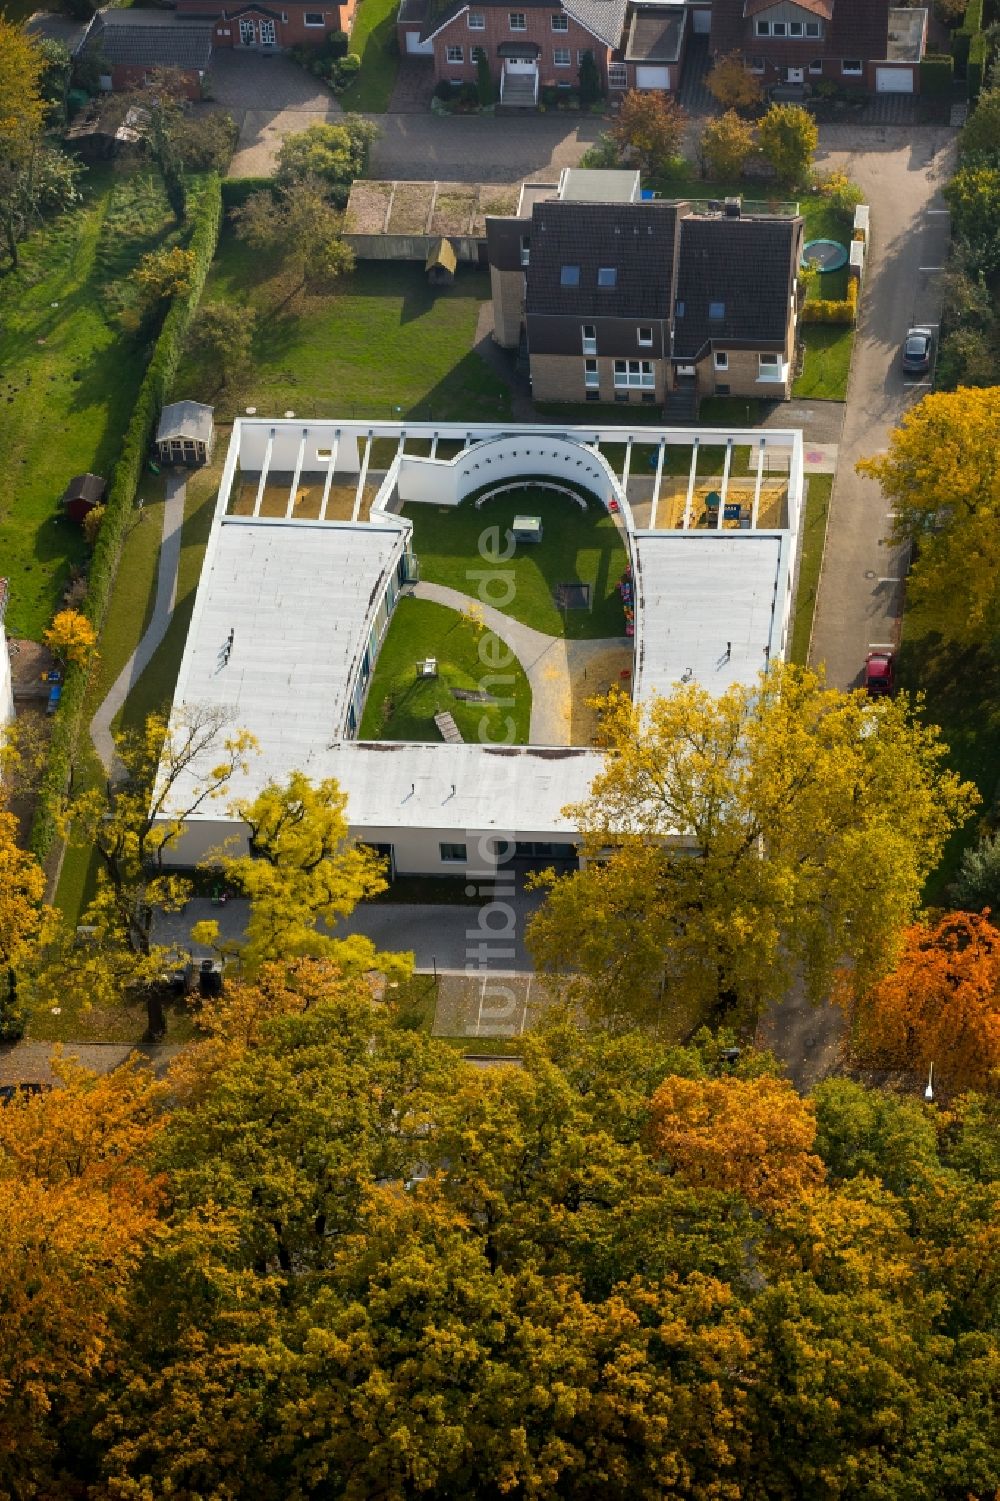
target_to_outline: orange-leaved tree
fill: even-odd
[[[688,116],[684,109],[672,96],[654,91],[631,90],[624,95],[618,115],[611,129],[611,134],[622,148],[628,151],[644,172],[654,174],[668,170],[673,160],[681,155]]]
[[[801,1098],[788,1081],[768,1075],[753,1079],[696,1080],[673,1075],[665,1079],[654,1093],[651,1104],[651,1135],[655,1148],[666,1157],[678,1175],[693,1186],[738,1192],[754,1207],[772,1213],[801,1198],[824,1180],[824,1166],[813,1150],[816,1127],[812,1106]]]
[[[908,929],[898,966],[866,995],[858,1009],[856,1043],[864,1056],[883,1067],[903,1067],[926,1073],[932,1063],[943,1087],[950,1092],[995,1086],[1000,1076],[1000,930],[985,917],[963,912],[946,913],[934,925],[919,923]]]

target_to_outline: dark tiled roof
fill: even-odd
[[[540,9],[552,12],[563,9],[596,38],[603,41],[610,47],[618,47],[622,36],[628,0],[562,0],[517,0],[516,8],[510,0],[471,0],[433,0],[426,0],[426,11],[421,29],[421,40],[427,40],[467,9]],[[408,22],[417,19],[418,7],[407,4],[406,14],[399,17]]]
[[[832,19],[825,24],[825,37],[817,52],[827,56],[869,59],[882,59],[886,56],[890,0],[832,0]],[[754,52],[776,51],[777,46],[787,44],[753,36],[753,24],[744,0],[713,0],[710,42],[712,52],[749,51],[752,43]],[[818,17],[824,13],[811,3],[807,8]],[[809,41],[808,45],[816,51],[816,41]]]
[[[682,220],[676,298],[678,310],[683,303],[683,315],[675,318],[674,357],[695,360],[711,341],[757,345],[785,341],[801,219],[710,219],[694,217]],[[722,317],[711,318],[712,304],[722,305]]]
[[[677,207],[670,204],[593,204],[551,201],[533,207],[526,303],[526,314],[569,315],[579,318],[610,317],[668,318]],[[603,267],[614,267],[617,273],[614,288],[598,288],[598,270]],[[562,267],[579,267],[578,285],[562,285]]]
[[[214,28],[211,23],[199,24],[176,21],[165,14],[162,25],[130,24],[127,19],[130,12],[120,11],[96,18],[87,38],[86,50],[98,53],[112,65],[132,65],[150,68],[167,67],[205,71],[211,60]]]
[[[673,9],[655,8],[638,8],[634,11],[626,54],[627,61],[643,61],[668,63],[678,61],[684,24],[684,11],[679,7]]]

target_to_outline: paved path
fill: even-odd
[[[949,221],[941,192],[953,168],[955,134],[949,127],[873,128],[863,132],[833,125],[822,129],[819,164],[823,169],[843,168],[863,189],[872,207],[872,235],[860,324],[856,341],[814,625],[811,661],[825,664],[830,683],[844,689],[859,685],[866,651],[872,646],[897,640],[904,595],[906,556],[885,541],[892,523],[877,485],[855,473],[857,459],[886,450],[889,435],[909,407],[929,390],[929,383],[904,380],[899,363],[899,347],[912,323],[937,323],[940,316],[939,272],[948,251]]]
[[[107,770],[112,768],[115,751],[111,727],[112,722],[166,634],[174,610],[184,515],[187,474],[167,470],[165,474],[165,498],[156,593],[151,619],[141,640],[95,714],[91,724],[91,736],[99,757]]]

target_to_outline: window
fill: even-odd
[[[527,267],[530,262],[530,237],[526,235],[521,236],[520,255],[520,263],[522,267]]]
[[[552,32],[568,32],[568,17],[562,12],[557,14],[552,14],[550,19],[551,25]]]
[[[315,12],[306,12],[304,15],[304,25],[307,27],[320,27],[324,25],[324,14]]]
[[[469,11],[467,18],[468,28],[472,30],[485,30],[485,18],[482,12]]]
[[[467,863],[467,847],[465,843],[441,843],[439,846],[441,863]]]
[[[811,75],[818,75],[823,73],[823,59],[814,59],[809,64],[809,68],[808,70]]]
[[[728,370],[728,352],[716,351],[714,357],[714,365],[716,370],[723,371]]]
[[[759,354],[758,359],[758,381],[780,381],[782,377],[781,360],[779,354]]]
[[[845,59],[842,63],[842,71],[844,75],[848,75],[857,76],[862,74],[863,70],[863,65],[861,59]]]
[[[554,66],[561,68],[568,68],[571,64],[571,52],[569,48],[564,48],[558,47],[553,49],[553,56]]]
[[[630,388],[653,387],[654,379],[652,362],[648,360],[623,360],[619,359],[614,361],[614,383],[616,388]]]
[[[609,88],[623,90],[627,88],[627,69],[626,64],[619,62],[610,62],[608,66],[608,76]]]
[[[582,345],[584,354],[596,354],[597,350],[596,325],[582,325]]]
[[[767,21],[757,20],[755,28],[755,35],[762,37],[766,37],[770,35],[770,23]]]
[[[790,36],[799,37],[803,36],[803,23],[798,21],[792,21],[788,23],[788,32]]]
[[[716,383],[715,388],[715,394],[722,396],[729,396],[731,389],[730,383]]]
[[[585,359],[585,385],[588,389],[599,388],[599,373],[597,359]]]
[[[639,327],[637,335],[637,341],[640,346],[651,346],[653,341],[653,332],[652,327]]]
[[[596,402],[600,400],[600,393],[599,389],[588,388],[585,393],[586,402]]]
[[[708,314],[710,321],[722,321],[725,317],[725,302],[709,302],[709,310]]]
[[[580,269],[579,265],[563,265],[561,268],[560,281],[561,287],[572,288],[578,287],[580,282]]]
[[[684,317],[685,311],[685,304],[683,300],[677,300],[675,304],[675,318],[680,319]]]
[[[585,58],[592,49],[583,49],[577,51],[576,59],[578,67],[582,65]]]
[[[617,269],[614,267],[599,267],[598,271],[597,282],[599,288],[606,289],[615,289],[617,282]]]
[[[527,30],[525,13],[521,12],[511,12],[509,15],[509,24],[511,31],[523,31]]]
[[[446,51],[446,59],[448,63],[462,63],[464,60],[464,49],[462,45],[448,45]]]
[[[774,21],[771,26],[771,35],[775,37],[782,37],[786,35],[786,23],[782,21]]]
[[[486,56],[486,52],[484,48],[480,46],[470,46],[470,60],[475,63]]]
[[[276,29],[274,20],[261,20],[259,24],[260,44],[266,46],[271,46],[275,45],[276,39]]]
[[[822,30],[821,23],[817,21],[807,21],[805,24],[805,36],[812,38],[819,38],[822,34]]]
[[[765,60],[762,56],[753,56],[749,58],[749,68],[751,72],[759,73],[763,73],[766,67]]]

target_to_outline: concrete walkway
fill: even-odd
[[[112,768],[115,752],[111,724],[127,699],[128,695],[163,640],[171,620],[175,604],[186,494],[186,472],[167,471],[165,475],[165,499],[156,594],[151,619],[141,640],[95,714],[91,724],[91,737],[100,759],[109,772]]]
[[[623,644],[616,638],[572,641],[538,632],[498,610],[452,588],[422,581],[413,588],[414,597],[432,601],[459,612],[475,607],[485,626],[516,655],[528,678],[533,693],[529,736],[531,744],[539,746],[564,746],[572,744],[571,731],[574,680],[582,676],[589,662],[598,659],[611,648]]]

